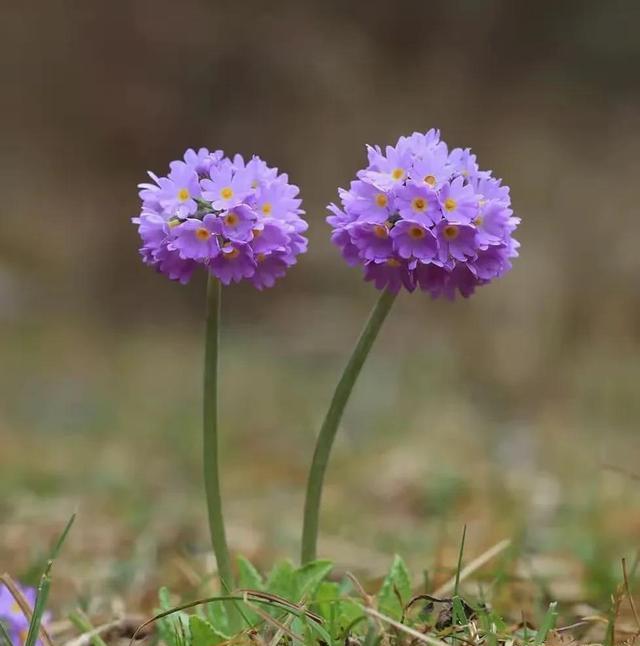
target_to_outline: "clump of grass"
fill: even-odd
[[[511,621],[494,609],[486,595],[479,599],[465,592],[465,583],[492,559],[508,548],[510,543],[504,540],[463,567],[464,539],[460,547],[457,566],[451,579],[432,592],[416,590],[410,570],[399,556],[395,557],[385,578],[373,594],[351,573],[338,574],[328,561],[314,561],[296,569],[288,560],[278,563],[266,578],[248,561],[242,558],[236,563],[241,587],[233,594],[203,598],[172,606],[167,589],[161,592],[161,610],[143,625],[140,630],[157,621],[160,639],[169,646],[212,646],[249,641],[261,644],[300,644],[330,646],[349,646],[406,645],[420,643],[441,646],[446,644],[542,646],[569,646],[588,634],[587,628],[607,622],[604,616],[583,617],[569,626],[557,627],[560,614],[558,603],[552,601],[541,614],[539,621]],[[240,632],[230,633],[224,602],[237,603],[245,624]],[[601,642],[605,646],[614,646],[612,621]],[[626,584],[625,590],[630,599],[630,588]]]

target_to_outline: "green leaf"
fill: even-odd
[[[263,590],[264,586],[263,578],[258,571],[249,560],[239,555],[236,560],[239,574],[238,579],[240,588],[248,588],[258,590]]]
[[[321,616],[331,625],[336,622],[337,614],[337,608],[340,597],[340,585],[334,582],[322,581],[318,587],[314,596],[314,610]]]
[[[191,615],[189,619],[189,627],[191,638],[191,646],[215,646],[224,641],[228,641],[229,637],[217,630],[207,621],[197,615]]]
[[[306,564],[297,570],[294,575],[295,589],[295,593],[297,597],[294,601],[299,601],[303,598],[311,599],[320,584],[332,570],[333,566],[333,562],[326,560],[318,560]]]
[[[164,611],[172,609],[171,596],[170,592],[167,587],[164,586],[159,589],[158,593],[158,597],[160,606],[160,610]]]
[[[249,560],[239,555],[236,560],[239,574],[238,580],[240,588],[245,588],[257,590],[264,590],[264,582],[262,577],[258,571]],[[255,626],[260,620],[259,615],[250,609],[247,605],[243,605],[243,615],[251,626]]]
[[[452,600],[453,617],[456,624],[462,626],[468,625],[468,619],[466,615],[465,609],[461,599],[459,596],[454,596]]]
[[[337,640],[344,640],[346,636],[345,631],[355,624],[360,619],[365,619],[365,615],[360,604],[344,595],[342,586],[336,582],[324,581],[317,587],[313,600],[312,609],[325,619],[329,633]]]
[[[411,584],[410,575],[405,563],[400,556],[396,555],[391,566],[389,573],[385,579],[377,596],[378,602],[378,608],[380,612],[394,619],[401,620],[404,607],[411,597]]]
[[[183,612],[177,612],[169,617],[160,619],[157,623],[158,631],[163,642],[169,646],[187,646],[186,641],[186,635],[188,631],[189,616]],[[171,594],[167,587],[162,587],[158,592],[160,611],[167,611],[172,609],[174,605],[171,599]]]
[[[266,591],[281,596],[290,601],[298,601],[295,598],[295,568],[290,560],[284,560],[274,565],[269,575],[266,585]]]
[[[226,634],[229,629],[225,605],[222,603],[207,603],[205,609],[206,615],[209,622],[218,633],[222,634]]]

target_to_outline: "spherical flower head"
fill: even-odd
[[[140,214],[131,220],[137,225],[142,244],[139,251],[144,262],[173,280],[188,283],[196,269],[201,266],[225,285],[247,279],[259,289],[273,286],[296,261],[299,254],[306,252],[308,241],[303,234],[308,227],[303,215],[298,187],[289,183],[288,177],[255,156],[246,162],[240,154],[228,159],[221,150],[212,152],[205,148],[187,150],[182,160],[171,161],[167,177],[148,173],[152,181],[139,185],[142,205]]]
[[[488,171],[480,170],[475,156],[469,148],[456,148],[450,151],[437,130],[400,137],[395,146],[368,146],[368,166],[360,171],[348,189],[339,189],[340,205],[330,204],[328,222],[332,228],[332,240],[350,265],[363,265],[366,279],[378,288],[396,292],[403,288],[411,292],[417,287],[434,297],[454,298],[458,294],[467,297],[478,287],[502,275],[511,268],[511,259],[517,256],[519,244],[512,236],[521,220],[513,214],[508,187]]]
[[[23,612],[20,606],[7,587],[0,583],[0,621],[4,626],[14,646],[25,645],[29,627],[29,621]],[[18,585],[19,590],[25,598],[31,608],[34,609],[36,598],[36,589]],[[42,619],[42,624],[45,628],[50,619],[50,612],[44,612]],[[42,646],[42,642],[38,640],[35,646]]]

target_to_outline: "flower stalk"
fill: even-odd
[[[235,587],[231,563],[226,537],[221,498],[219,470],[218,425],[218,368],[221,297],[221,286],[219,281],[210,275],[207,284],[206,309],[206,328],[203,405],[203,465],[209,525],[212,544],[217,563],[219,577],[223,593],[229,594]],[[227,610],[230,624],[237,614],[232,602],[228,602]]]
[[[397,293],[387,290],[382,293],[373,309],[338,383],[318,436],[308,479],[304,512],[301,559],[303,565],[316,559],[320,505],[324,478],[333,442],[345,408],[360,372],[378,334],[395,300]]]

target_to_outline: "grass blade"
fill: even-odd
[[[5,644],[5,646],[13,646],[10,636],[7,631],[3,622],[1,620],[0,622],[0,642],[6,643]]]
[[[70,518],[50,554],[39,584],[35,604],[31,618],[28,633],[25,642],[25,646],[35,646],[36,641],[39,633],[43,615],[46,608],[51,584],[51,571],[54,562],[58,556],[70,530],[75,520],[76,514],[74,513]]]
[[[463,530],[462,538],[459,553],[457,566],[454,587],[454,596],[458,596],[459,591],[460,575],[462,567],[462,563],[466,534],[467,527],[465,523]]]
[[[86,615],[79,609],[69,612],[68,618],[80,632],[88,636],[89,636],[92,646],[107,646],[103,639],[101,637],[98,630],[94,627]]]
[[[463,581],[472,574],[479,569],[496,556],[510,546],[511,542],[509,539],[504,539],[479,556],[466,566],[459,574],[459,581]],[[455,577],[454,577],[438,588],[431,595],[438,597],[447,596],[452,590],[455,584]]]
[[[556,609],[557,605],[557,602],[551,602],[549,607],[541,624],[536,634],[535,640],[534,642],[535,646],[541,646],[545,641],[550,630],[554,629],[558,614]]]

